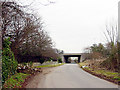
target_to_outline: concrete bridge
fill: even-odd
[[[68,63],[69,63],[68,59],[70,58],[68,57],[78,57],[78,63],[82,61],[82,54],[80,53],[65,53],[61,55],[62,59],[63,62]]]

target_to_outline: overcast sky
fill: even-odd
[[[56,2],[55,3],[45,6],[41,5],[44,4],[48,4],[47,0],[34,0],[34,2],[32,5],[39,16],[41,16],[43,21],[45,22],[45,28],[55,43],[56,46],[55,47],[59,49],[64,50],[65,53],[81,53],[85,47],[87,47],[95,43],[105,43],[105,38],[103,32],[104,32],[106,23],[110,22],[113,20],[117,20],[117,16],[118,12],[117,13],[118,5],[118,1],[120,0],[49,0],[54,2]],[[29,4],[33,1],[31,0],[22,0],[25,1],[24,4]],[[40,4],[41,2],[42,4]]]

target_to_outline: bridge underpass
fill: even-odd
[[[67,63],[71,63],[69,60],[70,57],[78,57],[78,64],[80,62],[81,58],[81,54],[79,53],[65,53],[65,55],[64,53],[62,57],[63,61],[63,62]]]

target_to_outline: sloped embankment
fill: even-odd
[[[96,62],[99,62],[100,63],[99,59],[98,61],[87,61],[80,63],[79,64],[82,69],[89,73],[98,77],[102,79],[105,79],[106,80],[114,83],[120,85],[120,73],[111,71],[109,70],[104,69],[106,68],[102,68],[97,65],[100,65]],[[95,66],[95,64],[96,64],[96,65]],[[92,65],[93,65],[93,66],[92,67]]]

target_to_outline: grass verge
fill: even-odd
[[[60,66],[65,64],[63,63],[59,64],[49,65],[47,65],[35,66],[33,67],[37,68],[48,67],[55,67]]]
[[[107,70],[102,70],[94,69],[87,67],[83,67],[85,68],[81,67],[87,64],[83,62],[84,63],[79,63],[80,67],[87,72],[100,78],[107,80],[116,84],[119,84],[120,85],[119,81],[120,83],[120,73],[116,72],[109,71]]]
[[[18,73],[12,76],[7,80],[5,82],[3,86],[3,88],[21,88],[23,83],[24,83],[25,79],[31,74]]]

